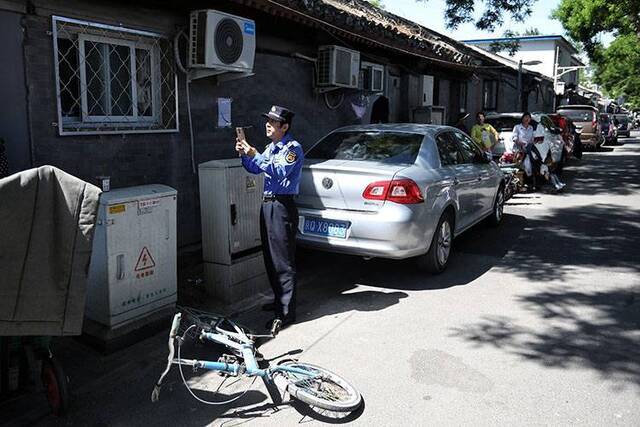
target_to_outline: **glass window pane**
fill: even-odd
[[[521,123],[520,117],[510,117],[507,116],[503,117],[498,117],[488,118],[484,121],[489,124],[493,127],[498,131],[512,131],[516,125]]]
[[[77,45],[70,39],[62,38],[58,38],[57,42],[58,46],[58,64],[61,111],[63,117],[80,117],[80,81],[78,63],[78,52]]]
[[[455,131],[453,134],[456,140],[463,155],[464,159],[464,163],[473,163],[479,152],[477,145],[468,137],[460,132]]]
[[[151,51],[144,49],[136,49],[136,69],[137,93],[138,115],[141,116],[151,117],[153,115],[152,102],[153,87],[152,82],[151,55]]]
[[[106,67],[107,44],[90,41],[85,41],[85,63],[87,94],[87,116],[103,116],[108,114],[108,108],[106,92],[108,75]]]
[[[133,115],[133,109],[131,87],[131,64],[130,49],[128,46],[114,45],[109,45],[110,90],[111,102],[111,115],[118,116],[129,116]]]
[[[391,164],[413,164],[416,159],[424,137],[419,134],[402,133],[375,131],[366,132],[362,131],[352,131],[350,132],[337,132],[329,135],[317,144],[306,154],[305,158],[328,160],[333,159],[363,161],[376,161]]]
[[[453,138],[450,134],[450,132],[440,133],[436,138],[436,142],[442,166],[456,165],[464,162],[458,147]]]

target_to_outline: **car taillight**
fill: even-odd
[[[594,132],[597,128],[597,120],[596,115],[597,114],[593,113],[592,124],[592,128],[593,126]]]
[[[363,192],[363,198],[370,200],[386,200],[401,204],[415,204],[424,202],[424,198],[417,184],[412,179],[399,179],[388,181],[379,181],[369,184]]]

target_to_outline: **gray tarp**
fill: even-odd
[[[81,333],[84,312],[88,265],[91,253],[91,246],[99,201],[100,189],[51,166],[42,166],[0,179],[0,336],[15,335],[77,335]]]

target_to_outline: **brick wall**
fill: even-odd
[[[139,134],[79,136],[59,136],[56,128],[51,124],[57,121],[56,98],[51,29],[51,14],[110,23],[121,23],[129,27],[169,33],[175,30],[175,23],[184,23],[185,15],[173,15],[157,10],[150,11],[138,8],[111,7],[107,4],[92,4],[77,2],[40,2],[36,6],[36,13],[25,16],[26,35],[24,43],[28,93],[28,107],[34,151],[35,166],[51,164],[92,183],[97,175],[110,175],[112,188],[155,183],[165,184],[178,189],[178,245],[182,246],[200,242],[200,220],[197,176],[192,173],[184,76],[179,76],[179,106],[180,132],[166,134]],[[308,147],[325,133],[339,126],[355,122],[355,116],[351,109],[348,95],[341,108],[334,110],[327,109],[322,97],[314,94],[312,88],[312,69],[309,63],[288,57],[257,53],[253,77],[217,84],[210,78],[193,81],[190,90],[195,144],[195,164],[213,159],[235,157],[233,128],[216,128],[217,121],[216,98],[221,97],[232,97],[232,125],[253,126],[247,133],[249,140],[262,149],[267,142],[263,130],[264,122],[260,115],[273,104],[285,105],[296,112],[293,127],[294,134],[304,146]]]

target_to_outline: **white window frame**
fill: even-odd
[[[119,122],[151,122],[158,121],[158,101],[155,89],[159,83],[159,70],[157,66],[156,53],[154,47],[149,44],[141,44],[129,41],[94,35],[78,34],[78,54],[80,69],[81,117],[82,122],[104,123]],[[125,46],[129,48],[129,68],[131,75],[130,83],[131,89],[132,116],[100,115],[88,115],[88,95],[85,45],[86,41],[103,44]],[[136,49],[143,49],[149,51],[151,60],[152,92],[152,116],[139,116],[138,107],[136,61]],[[104,79],[106,86],[104,90],[107,102],[107,111],[111,111],[112,106],[111,91],[111,78],[108,74]],[[110,73],[110,55],[104,55],[106,64],[103,68]]]
[[[90,135],[152,133],[172,133],[179,132],[179,105],[177,73],[173,73],[171,86],[173,91],[171,95],[175,101],[173,107],[175,114],[173,118],[175,122],[172,126],[163,128],[163,101],[159,89],[167,84],[160,81],[162,77],[160,54],[156,45],[131,42],[137,48],[151,48],[152,90],[152,116],[138,116],[134,121],[125,116],[128,120],[120,121],[115,120],[115,116],[103,116],[104,120],[83,120],[83,113],[86,118],[86,105],[86,91],[82,90],[82,83],[86,84],[86,69],[80,59],[80,49],[84,49],[84,42],[78,41],[78,60],[79,74],[85,74],[84,78],[80,77],[80,87],[81,95],[80,116],[62,116],[61,97],[58,39],[59,35],[57,25],[66,23],[89,27],[99,30],[105,30],[157,39],[167,39],[167,35],[146,31],[53,15],[52,22],[53,55],[57,103],[58,131],[60,136],[75,135]],[[113,43],[109,37],[96,35],[100,42]],[[132,85],[137,78],[134,61],[132,80]],[[79,33],[78,36],[89,37],[94,34]],[[151,129],[146,127],[156,123],[160,127]],[[138,105],[136,95],[134,107],[137,113]],[[118,129],[121,125],[131,126],[125,129]],[[135,62],[135,50],[134,48],[131,57]],[[119,45],[126,40],[117,39]],[[137,89],[137,84],[132,87],[132,91]],[[70,124],[76,129],[69,129]],[[140,124],[140,128],[135,127]]]

